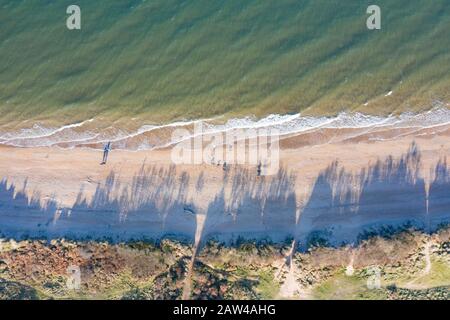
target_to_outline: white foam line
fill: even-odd
[[[59,144],[70,143],[84,142],[89,140],[94,139],[100,135],[101,134],[95,134],[94,136],[80,139],[66,140],[58,141],[47,143],[38,144],[31,146],[34,147],[48,147],[55,146]],[[11,142],[6,142],[5,145],[17,147],[23,147],[23,145],[19,145]],[[26,138],[19,138],[17,139],[13,139],[16,140],[21,140]],[[97,142],[93,142],[91,143],[95,143]]]
[[[4,138],[4,135],[0,138],[6,141],[8,141],[20,139],[30,139],[43,138],[51,136],[57,133],[71,128],[80,127],[89,122],[91,122],[95,119],[90,119],[82,122],[68,125],[64,126],[61,127],[45,134],[39,135],[18,137],[8,138]],[[52,129],[48,129],[42,128],[45,130],[50,130]],[[26,129],[29,130],[31,129]]]
[[[134,133],[130,134],[126,136],[109,140],[107,139],[103,140],[99,140],[98,143],[112,142],[116,142],[124,140],[135,137],[139,135],[160,129],[174,127],[181,127],[191,125],[196,123],[208,121],[215,120],[215,117],[210,119],[196,120],[183,122],[183,121],[162,125],[157,126],[151,125],[145,125],[143,126]],[[144,127],[150,127],[152,128],[145,129],[141,129]]]
[[[92,119],[58,128],[42,134],[27,136],[5,137],[6,134],[0,137],[0,142],[18,146],[22,140],[38,140],[35,146],[49,146],[66,143],[76,143],[80,146],[90,143],[100,144],[108,141],[127,144],[127,140],[153,131],[167,128],[186,127],[200,123],[204,125],[201,133],[194,132],[176,141],[172,141],[161,145],[151,146],[148,141],[141,144],[137,149],[159,149],[169,147],[175,144],[201,136],[209,136],[226,133],[233,130],[248,129],[274,128],[280,130],[280,136],[292,135],[322,129],[336,129],[343,128],[366,129],[365,133],[374,130],[386,128],[401,129],[423,129],[442,126],[450,124],[450,110],[436,107],[423,113],[404,113],[398,116],[390,115],[386,117],[367,115],[358,112],[354,113],[342,112],[333,117],[302,117],[300,113],[292,115],[284,115],[272,114],[256,121],[250,117],[231,119],[223,124],[214,124],[209,122],[218,118],[183,121],[160,125],[144,125],[134,132],[129,133],[119,129],[109,139],[105,138],[105,131],[96,134],[85,138],[60,141],[39,141],[39,139],[48,138],[67,129],[83,126],[86,122],[92,122]],[[42,131],[50,130],[36,125],[31,129],[25,129],[21,131],[21,135],[33,130]],[[110,126],[106,129],[115,128]]]
[[[300,117],[300,114],[297,114],[290,116],[286,119],[271,123],[261,123],[270,117],[279,115],[271,115],[251,125],[234,126],[226,128],[226,125],[230,122],[237,120],[233,119],[229,121],[224,125],[216,125],[219,126],[224,126],[225,128],[221,130],[209,131],[204,131],[200,134],[190,136],[175,142],[169,143],[165,145],[155,147],[150,149],[160,148],[164,148],[177,143],[197,137],[197,136],[215,134],[226,132],[237,129],[246,129],[268,127],[276,125],[280,125],[287,122],[291,121],[296,118]],[[177,122],[169,124],[157,126],[153,126],[150,128],[144,130],[140,129],[134,133],[126,136],[114,139],[108,140],[100,140],[96,143],[117,142],[129,139],[155,130],[173,127],[180,127],[187,126],[199,123],[206,123],[208,126],[207,121],[215,120],[218,118],[212,118],[210,119],[206,119],[184,122]],[[252,121],[248,118],[244,118],[243,121]],[[151,125],[145,125],[142,127],[149,126]]]
[[[333,118],[325,118],[329,120],[325,122],[312,127],[305,127],[286,132],[280,134],[281,137],[308,131],[314,131],[320,129],[337,129],[342,128],[351,129],[373,129],[392,126],[393,127],[401,129],[408,129],[417,128],[424,129],[436,126],[443,126],[450,123],[450,121],[445,123],[421,127],[415,126],[395,127],[395,125],[404,121],[401,119],[397,119],[391,115],[383,119],[378,122],[360,126],[342,126],[336,127],[327,125],[339,120],[340,117],[349,115],[346,113],[342,113]],[[203,135],[212,135],[227,132],[236,129],[250,129],[274,126],[273,124],[264,124],[266,125],[254,126],[250,126],[232,127],[221,130],[210,131],[206,131],[199,134],[194,134],[182,139],[151,148],[148,150],[154,150],[166,148],[171,146],[197,137]],[[295,117],[300,117],[300,114],[296,114],[290,121],[280,121],[275,125],[279,125],[291,121]],[[354,115],[367,117],[363,114],[358,113]],[[395,119],[395,121],[391,123],[388,122]],[[414,117],[421,114],[414,115],[410,115]],[[319,119],[326,119],[324,118],[316,118]],[[365,133],[370,132],[366,130]]]
[[[193,139],[200,136],[212,135],[229,132],[229,131],[243,129],[259,129],[265,127],[269,127],[272,125],[268,124],[267,125],[255,127],[249,126],[230,127],[222,130],[209,131],[205,131],[201,133],[195,134],[190,135],[182,139],[180,139],[176,141],[170,142],[160,146],[156,146],[150,149],[151,150],[161,149],[172,146],[172,145]],[[309,130],[313,128],[304,128],[306,132],[306,130]],[[282,124],[281,122],[277,125]]]

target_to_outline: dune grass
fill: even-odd
[[[448,102],[450,97],[450,43],[448,32],[450,25],[450,3],[446,0],[380,0],[376,2],[382,8],[382,30],[369,32],[366,27],[366,8],[372,1],[302,0],[227,0],[140,0],[76,1],[82,11],[82,31],[68,31],[65,25],[66,7],[74,1],[50,1],[0,0],[0,122],[13,124],[26,120],[69,123],[95,117],[103,117],[111,121],[136,117],[153,122],[164,122],[177,119],[200,118],[218,115],[239,116],[253,114],[260,116],[270,113],[290,113],[302,111],[312,114],[329,114],[344,110],[357,110],[369,113],[382,114],[407,110],[417,111],[429,108],[436,101]],[[393,95],[385,96],[392,89]]]
[[[399,287],[407,286],[405,287],[411,286],[424,289],[442,286],[450,286],[450,264],[444,261],[436,259],[432,259],[431,264],[431,269],[429,273],[421,275],[417,275],[410,280],[399,284]]]
[[[356,276],[347,276],[343,273],[336,274],[313,290],[313,298],[321,300],[382,300],[386,299],[386,293],[381,289],[368,289],[366,279]]]

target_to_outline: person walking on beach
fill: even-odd
[[[101,163],[101,165],[102,165],[106,164],[109,152],[111,149],[111,142],[107,142],[109,143],[105,144],[104,149],[103,155],[103,159]]]
[[[261,161],[259,161],[257,167],[257,177],[260,177],[261,175],[262,170],[261,168],[262,166]]]

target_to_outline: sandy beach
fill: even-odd
[[[57,147],[21,148],[1,146],[0,174],[3,179],[3,206],[1,210],[3,230],[12,234],[29,233],[63,235],[69,230],[75,234],[82,229],[82,234],[109,235],[116,233],[154,237],[169,233],[178,233],[193,239],[214,235],[220,238],[224,235],[281,238],[292,235],[300,237],[303,241],[315,231],[329,233],[335,241],[353,241],[364,229],[385,224],[399,225],[411,221],[421,226],[436,226],[450,217],[450,198],[445,188],[449,181],[445,159],[450,153],[448,139],[450,126],[443,125],[436,129],[407,130],[393,129],[375,133],[385,139],[372,140],[370,134],[358,130],[326,129],[285,136],[280,141],[280,170],[276,175],[258,177],[256,167],[249,165],[230,165],[226,168],[212,164],[174,165],[171,159],[171,149],[140,151],[112,150],[107,165],[100,165],[102,151],[85,148],[64,149]],[[77,220],[77,211],[84,212],[83,219]],[[44,222],[38,222],[40,213]],[[31,214],[34,220],[27,218]]]

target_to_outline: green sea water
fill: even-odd
[[[0,0],[0,123],[12,126],[27,120],[55,123],[70,123],[100,116],[109,121],[125,121],[135,117],[156,123],[185,119],[204,118],[225,114],[230,117],[250,115],[261,116],[272,113],[332,114],[343,110],[358,111],[375,114],[424,110],[437,103],[449,104],[450,95],[450,0],[444,0],[225,0]],[[81,7],[82,30],[67,30],[66,25],[66,7],[75,3]],[[367,6],[376,3],[381,9],[381,30],[367,30]]]

